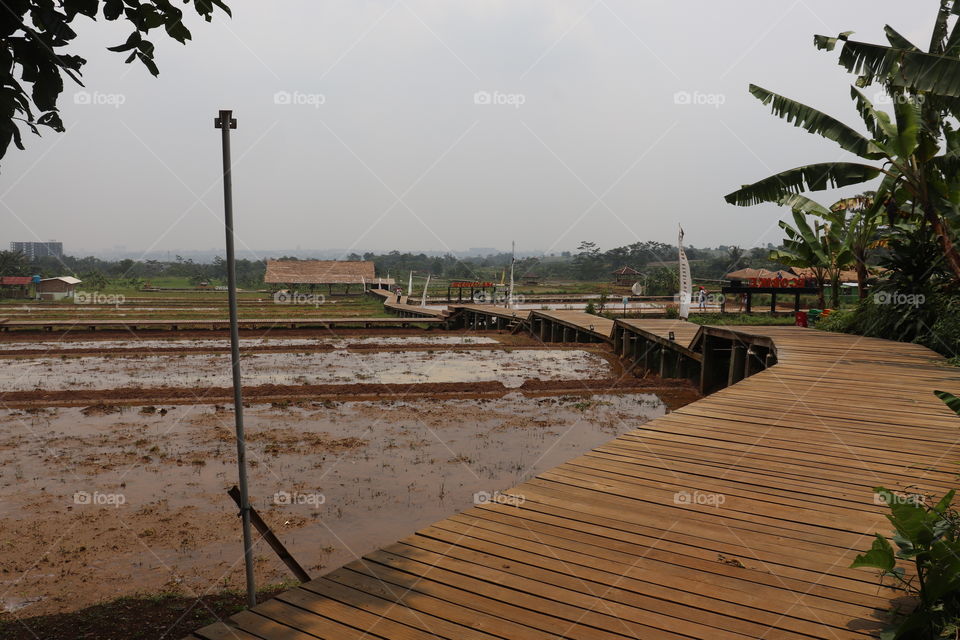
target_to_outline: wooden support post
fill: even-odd
[[[706,334],[703,340],[703,360],[701,365],[700,392],[705,395],[723,387],[727,382],[730,355],[729,346],[729,341],[714,335]]]
[[[744,378],[748,378],[762,368],[761,364],[762,364],[758,357],[757,347],[753,346],[748,348],[745,358],[744,369]]]
[[[563,339],[561,340],[565,343],[570,342],[570,338],[571,330],[568,326],[564,326],[562,330]]]
[[[731,355],[729,363],[727,385],[731,386],[741,380],[744,374],[747,348],[744,344],[733,344],[731,351]]]
[[[749,314],[752,310],[752,292],[748,289],[745,295],[745,313]]]
[[[771,296],[771,315],[775,314],[776,312],[777,298],[777,293],[772,293]]]
[[[298,580],[302,582],[309,582],[311,579],[309,575],[293,557],[275,535],[269,527],[262,519],[252,506],[249,510],[251,522],[264,539],[291,571]],[[228,492],[231,498],[236,502],[239,508],[241,503],[240,492],[238,488],[234,485]]]
[[[621,357],[623,356],[623,328],[615,325],[613,332],[613,349],[614,353]]]

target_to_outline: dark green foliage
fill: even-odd
[[[831,314],[823,318],[816,324],[816,328],[827,331],[842,333],[856,333],[855,329],[858,321],[858,313],[854,310],[834,310]]]
[[[808,165],[785,171],[754,183],[724,197],[728,203],[743,206],[748,206],[768,202],[776,202],[790,194],[797,194],[809,191],[822,191],[862,183],[873,179],[881,174],[877,168],[862,164],[843,162],[832,162]]]
[[[750,85],[750,92],[765,104],[772,104],[772,113],[779,117],[784,117],[787,121],[812,133],[816,133],[839,144],[844,149],[862,157],[879,157],[879,154],[872,153],[869,148],[870,140],[855,130],[836,119],[820,111],[785,97],[766,90],[756,85]]]
[[[897,495],[881,486],[874,490],[891,511],[887,517],[896,531],[891,540],[877,533],[870,550],[856,556],[851,568],[865,567],[879,569],[882,578],[892,578],[895,587],[909,594],[916,602],[915,606],[903,608],[899,605],[892,610],[892,626],[880,637],[891,640],[926,640],[955,637],[960,616],[960,516],[951,506],[956,491],[950,490],[936,504],[928,505],[918,496]]]
[[[905,607],[899,602],[891,611],[891,626],[880,636],[885,640],[926,640],[955,638],[960,628],[960,514],[953,507],[955,490],[948,491],[937,503],[928,502],[924,496],[896,494],[882,487],[876,487],[874,491],[891,512],[886,516],[896,531],[890,540],[878,533],[868,551],[857,556],[851,566],[879,569],[882,578],[892,578],[894,587],[910,595],[912,601]],[[936,395],[960,417],[960,399],[949,393],[937,390]]]
[[[192,34],[183,23],[183,11],[167,0],[4,0],[0,14],[0,136],[0,158],[5,154],[11,142],[23,150],[19,121],[38,136],[41,125],[59,132],[65,131],[56,105],[64,87],[63,75],[68,76],[78,86],[83,86],[79,78],[86,59],[64,52],[77,35],[71,25],[78,14],[95,21],[100,16],[109,21],[123,20],[134,28],[125,41],[109,50],[127,54],[126,62],[140,61],[155,77],[159,72],[154,59],[154,44],[144,37],[162,26],[167,36],[185,44]],[[215,6],[230,15],[230,10],[222,0],[186,0],[183,4],[192,4],[195,11],[207,21],[211,21]]]
[[[949,358],[956,358],[960,353],[960,300],[957,296],[943,293],[936,294],[918,307],[907,304],[884,302],[883,293],[877,293],[861,301],[855,309],[835,312],[817,324],[818,329],[910,342],[921,344]]]

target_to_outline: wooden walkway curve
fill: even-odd
[[[934,353],[919,346],[790,327],[724,327],[730,336],[748,340],[759,336],[774,343],[778,364],[630,432],[505,492],[506,504],[483,504],[428,527],[411,536],[191,636],[208,640],[389,639],[674,639],[847,639],[877,636],[893,594],[878,588],[874,572],[847,568],[856,553],[869,547],[871,533],[890,529],[871,493],[874,486],[941,493],[954,486],[960,441],[960,422],[932,394],[933,389],[960,390],[960,371],[945,366]]]

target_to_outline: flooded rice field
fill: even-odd
[[[243,568],[237,509],[225,492],[236,480],[233,412],[218,404],[127,408],[105,406],[0,412],[0,524],[4,547],[0,560],[0,608],[19,617],[70,611],[120,595],[171,589],[193,594],[243,587]],[[315,576],[473,505],[663,414],[669,408],[654,394],[589,394],[531,397],[515,392],[498,399],[419,399],[402,401],[254,404],[246,411],[251,502],[301,564]],[[261,585],[289,578],[285,567],[262,541],[256,548],[256,568]]]
[[[544,345],[529,337],[498,332],[463,333],[411,330],[338,332],[301,330],[244,334],[242,358],[252,504],[310,574],[316,576],[487,499],[698,397],[683,383],[627,377],[607,345]],[[5,334],[0,351],[0,616],[27,617],[72,611],[118,596],[172,591],[194,596],[244,586],[238,509],[226,493],[237,479],[228,340],[223,332],[130,333]],[[259,584],[291,579],[281,560],[262,542],[255,549]]]
[[[228,349],[230,345],[228,337],[213,337],[199,339],[157,338],[90,340],[52,340],[0,342],[0,352],[39,351],[54,353],[76,351],[89,351],[96,352],[135,349],[145,351],[152,351],[193,349],[200,350],[217,348]],[[457,335],[453,336],[433,335],[413,336],[353,336],[347,337],[325,336],[294,338],[267,336],[240,339],[241,349],[257,347],[275,348],[296,347],[322,347],[345,348],[352,345],[379,346],[383,347],[417,345],[445,346],[468,345],[494,345],[499,343],[492,337]]]
[[[245,386],[275,385],[286,386],[353,383],[404,384],[499,381],[509,388],[521,386],[525,380],[583,380],[609,378],[614,374],[610,362],[600,354],[580,349],[510,349],[483,351],[460,351],[454,348],[434,351],[373,351],[360,354],[346,351],[275,353],[250,353],[243,356],[241,366]],[[64,391],[90,389],[178,387],[196,389],[227,387],[231,384],[229,354],[205,354],[76,356],[41,356],[7,359],[0,370],[0,393],[37,390]]]

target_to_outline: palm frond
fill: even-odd
[[[897,135],[890,141],[900,158],[906,158],[912,155],[917,149],[919,142],[919,136],[922,124],[922,111],[920,106],[912,97],[896,93],[895,98],[895,113],[897,121]]]
[[[919,48],[917,47],[893,28],[887,24],[884,29],[887,38],[893,48],[919,51]]]
[[[928,92],[941,96],[960,97],[960,59],[916,51],[911,51],[850,40],[846,40],[839,56],[839,64],[850,72],[860,76],[857,82],[858,86],[865,86],[877,82],[905,88],[915,92]]]
[[[886,112],[875,108],[871,101],[867,99],[861,91],[855,87],[851,87],[851,95],[855,102],[857,109],[868,129],[876,140],[885,140],[896,135],[896,128],[892,125],[890,117]]]
[[[791,194],[780,199],[778,203],[780,206],[789,207],[792,211],[815,215],[822,217],[829,215],[830,210],[815,201],[800,194]]]
[[[740,206],[748,206],[766,202],[777,202],[786,196],[807,191],[821,191],[831,188],[837,188],[868,181],[877,177],[882,172],[878,168],[864,164],[839,162],[811,164],[782,172],[750,185],[746,185],[724,198],[728,203]]]
[[[948,23],[951,13],[957,14],[957,7],[954,6],[953,0],[940,0],[940,6],[931,39],[929,50],[930,53],[939,54],[943,53],[947,36]]]
[[[946,42],[943,53],[946,57],[957,57],[960,53],[960,22],[957,22],[954,26]],[[954,8],[955,12],[960,10],[960,3],[957,3]]]
[[[818,134],[837,143],[844,149],[859,156],[872,159],[880,156],[869,151],[870,140],[855,130],[834,118],[814,108],[772,92],[756,85],[750,84],[750,93],[760,100],[764,105],[772,104],[773,114],[809,132]]]
[[[960,398],[948,392],[938,390],[933,393],[939,398],[952,410],[960,417]]]
[[[842,41],[847,41],[850,35],[854,33],[853,31],[846,31],[848,32],[843,32],[837,37],[830,37],[819,35],[814,35],[814,43],[817,49],[828,51],[833,51],[838,43]]]

